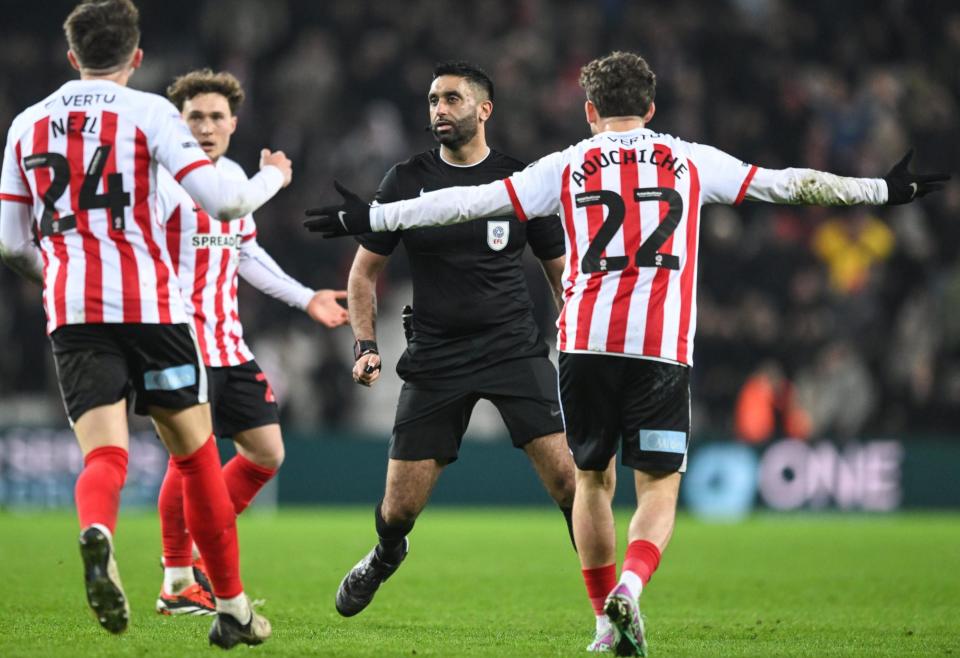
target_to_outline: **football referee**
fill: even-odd
[[[396,368],[403,382],[390,443],[385,492],[374,513],[378,544],[344,577],[336,596],[336,609],[344,616],[356,615],[369,604],[380,584],[396,571],[408,552],[408,537],[443,468],[455,460],[474,405],[482,398],[491,401],[503,418],[515,447],[524,450],[570,527],[575,484],[573,462],[565,440],[558,396],[557,375],[532,312],[532,303],[520,260],[528,243],[541,263],[559,306],[565,257],[564,235],[558,216],[524,224],[511,214],[455,226],[362,235],[348,280],[348,306],[355,339],[354,381],[369,387],[379,379],[381,361],[375,339],[376,280],[399,243],[404,242],[413,279],[413,312],[408,324],[408,345]],[[484,127],[493,110],[494,84],[480,68],[464,61],[437,64],[429,93],[430,128],[440,146],[396,165],[385,175],[375,199],[382,203],[411,198],[429,191],[460,185],[473,185],[500,180],[523,168],[525,164],[488,147]]]

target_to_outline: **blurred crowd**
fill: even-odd
[[[131,86],[161,93],[174,76],[201,66],[230,70],[243,81],[248,95],[229,155],[253,172],[260,146],[284,149],[294,162],[294,184],[258,212],[259,240],[287,271],[313,287],[343,287],[356,245],[348,241],[321,241],[300,228],[302,209],[332,201],[334,176],[369,197],[391,165],[432,146],[425,99],[435,61],[468,59],[485,67],[496,85],[495,111],[487,130],[493,147],[528,161],[587,136],[577,73],[586,61],[617,48],[643,53],[659,77],[654,129],[715,146],[764,167],[804,166],[857,176],[881,176],[912,146],[916,170],[957,172],[956,146],[960,140],[960,7],[951,2],[788,0],[660,1],[487,0],[479,3],[273,0],[140,0],[146,62]],[[947,433],[960,428],[960,180],[922,203],[892,208],[817,209],[750,204],[706,208],[702,225],[698,329],[693,383],[695,433],[763,441],[775,436],[844,438],[892,434]],[[375,394],[351,383],[350,329],[324,330],[301,314],[242,286],[241,312],[248,336],[282,403],[285,423],[294,428],[389,431],[399,382],[388,378]],[[65,424],[45,336],[38,288],[0,269],[0,423]],[[57,0],[31,6],[8,0],[0,33],[0,125],[71,77],[60,22],[73,3]],[[405,258],[399,251],[382,277],[380,341],[402,349],[398,309],[410,300]],[[555,312],[534,263],[528,263],[538,314],[551,342]]]

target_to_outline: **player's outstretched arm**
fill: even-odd
[[[888,205],[908,203],[915,199],[942,188],[944,182],[951,178],[946,173],[918,174],[908,171],[908,165],[912,155],[912,150],[882,178],[861,178],[840,176],[827,172],[809,169],[793,168],[779,170],[759,169],[749,185],[745,198],[749,200],[777,203],[830,206],[839,205]]]
[[[146,117],[148,137],[154,145],[153,156],[210,215],[222,220],[236,219],[252,213],[291,181],[292,165],[282,151],[272,152],[267,149],[261,151],[260,171],[249,180],[239,180],[223,175],[199,146],[176,107],[164,99],[157,98],[153,113]]]
[[[331,328],[345,324],[348,320],[347,311],[337,303],[337,299],[346,299],[346,291],[322,290],[315,291],[305,286],[285,272],[266,251],[258,243],[253,236],[241,243],[239,269],[239,273],[242,278],[262,292],[278,300],[305,311],[313,320]]]
[[[261,170],[249,180],[228,179],[212,166],[200,166],[186,173],[180,181],[181,186],[210,214],[222,220],[234,219],[250,214],[275,195],[279,190],[290,182],[292,174],[292,165],[282,151],[270,152],[265,148],[261,155]]]
[[[448,225],[484,217],[512,214],[513,206],[503,180],[483,185],[453,187],[425,193],[419,197],[385,204],[369,205],[357,195],[335,181],[335,187],[344,199],[341,203],[307,210],[304,225],[310,232],[319,232],[325,239],[374,232],[393,231],[427,226]]]

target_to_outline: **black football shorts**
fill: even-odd
[[[444,464],[455,461],[473,409],[478,400],[487,399],[495,406],[503,419],[515,448],[522,448],[535,438],[564,431],[558,398],[556,370],[548,358],[532,357],[501,362],[480,370],[463,379],[433,385],[429,382],[404,383],[399,399],[389,455],[392,459],[409,460],[435,459]]]
[[[621,461],[625,466],[645,472],[676,472],[685,470],[690,427],[689,367],[651,360],[601,354],[561,353],[559,357],[559,382],[568,444],[579,470],[603,471],[622,445]]]
[[[67,324],[56,329],[50,336],[61,392],[71,424],[92,408],[113,404],[134,394],[136,414],[147,415],[150,406],[168,409],[182,409],[207,402],[207,375],[200,361],[196,340],[188,324],[107,324]]]
[[[210,387],[210,396],[214,433],[218,438],[229,438],[240,432],[262,426],[279,423],[278,405],[265,375],[255,361],[251,361],[235,366],[208,368]]]

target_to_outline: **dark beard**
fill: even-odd
[[[478,122],[476,118],[471,116],[457,121],[449,120],[450,130],[445,133],[438,133],[435,126],[431,126],[431,131],[438,142],[450,149],[456,150],[472,140],[476,135],[478,131]]]

